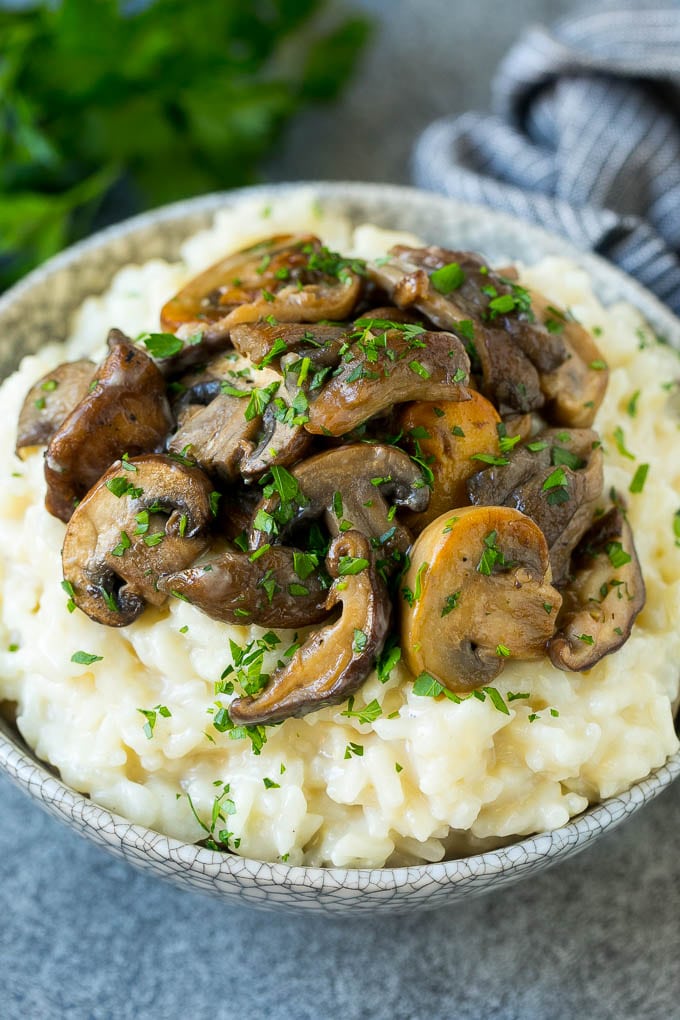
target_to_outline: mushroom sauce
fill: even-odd
[[[84,302],[70,339],[27,358],[1,389],[7,434],[18,428],[17,457],[9,447],[1,453],[0,533],[2,537],[0,699],[15,705],[17,725],[28,743],[75,788],[131,820],[180,838],[259,859],[326,866],[375,867],[416,863],[470,853],[563,824],[590,803],[622,791],[677,749],[672,713],[678,694],[680,571],[680,476],[672,466],[678,426],[676,354],[657,340],[631,306],[599,306],[578,266],[552,257],[530,268],[491,267],[474,254],[425,246],[416,238],[349,223],[302,198],[266,209],[245,202],[184,244],[182,263],[151,262],[120,271],[107,294]]]

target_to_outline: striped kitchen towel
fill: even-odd
[[[468,201],[489,205],[537,222],[614,261],[680,313],[680,6],[630,4],[569,17],[551,29],[531,27],[507,54],[493,82],[493,115],[470,113],[433,122],[418,139],[413,159],[416,184]]]

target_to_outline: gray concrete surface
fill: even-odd
[[[230,907],[169,887],[105,855],[47,816],[5,780],[0,780],[0,1020],[172,1020],[207,1016],[275,1020],[568,1020],[572,1018],[656,1020],[680,1017],[680,866],[677,849],[680,826],[680,786],[676,786],[585,854],[502,894],[431,914],[337,920],[267,915]],[[492,68],[527,21],[552,19],[575,6],[568,0],[365,0],[357,3],[380,19],[379,31],[353,86],[334,110],[306,114],[298,121],[269,172],[272,179],[347,178],[409,181],[408,155],[415,135],[431,119],[449,111],[487,107]]]

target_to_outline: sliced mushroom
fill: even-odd
[[[211,484],[202,472],[161,455],[150,455],[114,463],[76,508],[67,526],[62,555],[64,578],[69,585],[75,605],[96,622],[117,627],[128,625],[140,615],[146,604],[160,605],[168,598],[157,586],[160,576],[182,569],[194,561],[207,545],[209,525],[212,519]]]
[[[277,235],[225,258],[193,279],[162,308],[161,317],[162,328],[183,337],[201,332],[204,351],[223,344],[233,326],[271,317],[281,322],[317,322],[323,319],[341,320],[349,316],[361,293],[362,281],[357,269],[363,269],[359,262],[344,259],[329,250],[314,235]]]
[[[543,413],[547,420],[556,425],[584,428],[590,427],[603,400],[608,383],[608,369],[600,351],[592,337],[572,316],[553,305],[541,294],[531,291],[532,307],[539,321],[549,324],[550,328],[558,331],[568,352],[568,358],[554,370],[541,376],[541,384],[547,403]]]
[[[507,660],[541,658],[553,633],[561,596],[551,584],[551,569],[545,537],[535,523],[518,511],[503,507],[463,507],[437,518],[421,533],[412,549],[410,567],[404,578],[401,633],[404,659],[415,677],[426,671],[453,692],[463,693],[490,682],[499,674]]]
[[[574,553],[575,572],[563,592],[564,600],[557,622],[557,632],[548,645],[551,660],[558,669],[580,672],[591,668],[602,658],[620,648],[629,637],[635,620],[645,603],[646,591],[630,527],[620,509],[615,507],[593,524]]]
[[[395,507],[406,507],[414,511],[423,511],[429,500],[429,491],[416,464],[402,451],[388,445],[356,443],[336,448],[308,458],[293,469],[291,475],[299,491],[298,499],[282,508],[278,491],[262,500],[257,509],[251,531],[251,547],[256,549],[270,542],[270,532],[257,528],[257,522],[261,514],[284,518],[279,530],[279,539],[283,540],[300,523],[322,517],[332,537],[352,528],[367,537],[385,562],[404,553],[412,541],[410,532],[396,521],[388,501]]]
[[[341,370],[324,385],[309,407],[309,420],[304,426],[310,433],[339,436],[349,432],[364,422],[397,404],[413,400],[467,400],[469,396],[466,386],[469,380],[469,360],[460,341],[451,334],[442,332],[421,332],[415,335],[402,329],[367,329],[362,338],[353,344],[343,357]]]
[[[25,399],[19,416],[17,432],[16,452],[19,457],[24,459],[27,448],[46,444],[68,415],[86,394],[95,370],[95,364],[87,359],[61,364],[38,380],[29,391]]]
[[[243,389],[244,385],[243,369],[249,369],[248,364],[235,351],[231,350],[213,357],[206,363],[182,375],[176,380],[170,383],[169,389],[173,397],[173,409],[176,415],[190,405],[207,405],[224,391],[225,385]],[[250,375],[248,370],[246,377]]]
[[[493,465],[469,478],[467,485],[470,502],[476,505],[502,505],[514,507],[533,519],[545,535],[549,547],[554,581],[557,585],[565,581],[572,551],[591,523],[596,502],[601,496],[603,485],[602,454],[596,432],[572,429],[568,432],[545,430],[537,435],[527,444],[518,446],[504,455],[505,463]]]
[[[450,250],[433,246],[418,249],[398,244],[390,250],[391,259],[385,263],[369,265],[369,275],[394,295],[395,303],[402,308],[414,305],[441,329],[459,331],[461,321],[471,320],[478,325],[484,322],[499,326],[510,335],[540,373],[555,370],[569,355],[560,336],[535,321],[527,291],[517,286],[514,280],[503,277],[488,267],[483,259],[471,252]],[[431,281],[432,273],[453,265],[459,267],[456,277],[448,280],[435,277],[435,283]]]
[[[151,359],[118,330],[111,330],[108,339],[110,353],[95,374],[95,380],[85,395],[53,435],[45,452],[46,506],[50,513],[67,523],[77,503],[115,459],[126,453],[132,456],[161,449],[172,423],[172,417],[165,393],[165,384],[162,374]]]
[[[239,474],[239,467],[244,451],[241,444],[254,438],[258,431],[260,416],[246,417],[249,391],[245,390],[243,398],[222,392],[205,406],[190,406],[180,420],[179,428],[168,444],[168,450],[178,453],[185,451],[205,471],[229,482],[235,481]]]
[[[293,397],[285,385],[278,392],[277,396],[267,405],[261,420],[261,430],[256,444],[247,440],[241,443],[242,457],[239,466],[243,479],[250,480],[261,475],[274,465],[291,465],[304,457],[313,442],[313,438],[302,425],[293,405]]]
[[[271,723],[293,716],[299,717],[321,708],[341,703],[358,690],[370,672],[383,645],[389,628],[391,605],[384,583],[373,565],[369,541],[356,531],[348,531],[333,540],[327,559],[329,573],[335,579],[325,604],[328,611],[342,603],[342,613],[339,619],[312,634],[296,652],[285,666],[276,670],[258,697],[249,696],[233,701],[229,709],[230,717],[237,725]]]
[[[467,479],[479,470],[480,460],[473,457],[499,457],[499,427],[501,420],[493,405],[476,391],[470,391],[470,400],[458,402],[442,401],[438,403],[420,402],[406,405],[398,420],[405,444],[411,453],[427,464],[433,475],[431,496],[427,509],[418,515],[406,515],[404,519],[414,533],[421,531],[428,523],[453,507],[465,505],[469,502],[466,485]]]
[[[329,614],[326,605],[328,586],[308,555],[284,546],[272,546],[263,552],[251,553],[229,548],[185,569],[162,577],[158,582],[158,590],[182,597],[212,618],[227,623],[293,629],[320,622]]]
[[[386,264],[369,264],[370,277],[385,287],[399,306],[408,308],[415,306],[441,329],[451,330],[463,338],[473,359],[473,369],[480,368],[483,378],[482,391],[495,403],[500,412],[528,413],[541,407],[545,399],[541,389],[541,376],[558,370],[572,352],[559,334],[552,332],[535,319],[528,291],[515,283],[514,279],[495,273],[477,256],[469,252],[457,252],[435,247],[419,249],[397,246],[391,250],[392,258]]]
[[[347,335],[347,327],[340,325],[297,323],[283,323],[253,322],[233,327],[230,333],[231,342],[242,355],[247,355],[256,365],[268,358],[275,365],[283,354],[289,351],[308,353],[322,348],[338,350]]]

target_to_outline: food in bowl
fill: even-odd
[[[465,854],[561,824],[592,802],[620,791],[661,763],[677,746],[671,712],[677,693],[677,599],[680,562],[673,540],[679,481],[663,466],[677,429],[672,397],[677,356],[654,340],[630,308],[601,309],[578,268],[553,260],[477,288],[497,316],[472,313],[449,322],[457,274],[489,276],[483,261],[434,253],[415,238],[391,236],[302,209],[273,209],[267,218],[251,205],[229,213],[185,247],[185,266],[151,263],[122,271],[105,297],[86,302],[66,349],[53,346],[26,361],[4,388],[9,430],[32,383],[44,414],[63,385],[54,368],[66,360],[95,360],[75,371],[73,386],[79,407],[91,405],[107,361],[114,398],[105,412],[117,420],[125,370],[138,372],[155,398],[143,451],[127,436],[104,468],[98,468],[97,434],[86,426],[71,444],[43,433],[55,507],[69,524],[45,513],[42,451],[26,446],[21,463],[5,451],[1,517],[6,557],[3,582],[3,697],[17,703],[17,723],[28,742],[74,786],[126,817],[177,836],[261,859],[338,866],[400,865]],[[363,318],[358,363],[334,362],[304,411],[299,397],[347,328],[326,322],[303,357],[295,346],[311,328],[298,304],[298,322],[283,323],[280,293],[289,279],[263,288],[265,272],[287,269],[261,249],[251,278],[231,277],[221,299],[190,280],[224,252],[292,230],[318,234],[344,257],[331,286],[308,302],[343,300],[360,279],[354,304],[331,314]],[[525,324],[528,293],[533,314],[551,323],[542,370],[520,372],[494,356],[500,337],[472,350],[469,325]],[[325,579],[316,568],[329,536],[320,525],[317,552],[295,543],[313,515],[284,522],[283,535],[249,525],[275,516],[288,480],[318,493],[317,510],[338,527]],[[329,690],[302,705],[289,666],[320,645],[347,658],[352,683],[330,694],[342,702],[320,709]],[[216,400],[243,408],[236,464],[195,441]],[[92,558],[117,575],[133,545],[148,552],[127,580],[131,621],[120,627],[120,588],[88,592],[78,573]],[[487,585],[502,587],[520,571],[533,611],[515,640]],[[581,538],[593,526],[589,541],[604,572],[596,597],[626,614],[587,613],[588,586],[563,580],[593,573]],[[134,490],[161,486],[161,474],[180,496],[195,482],[191,504],[138,507]],[[567,359],[568,385],[553,385],[555,350],[566,334],[579,335],[585,357]],[[395,350],[400,401],[371,378],[373,357]],[[470,570],[454,578],[443,569],[468,542],[481,546]],[[281,390],[280,358],[307,375],[290,396]],[[405,556],[416,533],[408,569],[377,569],[385,548]],[[265,367],[254,371],[243,353],[220,350],[224,328]],[[146,344],[114,335],[110,354],[97,348],[112,325],[133,336],[147,329]],[[557,515],[541,527],[527,511],[540,494]],[[196,362],[222,356],[225,376],[205,378]],[[125,517],[99,529],[102,495]],[[377,536],[357,511],[393,514]],[[339,621],[325,613],[329,590],[346,599]],[[389,486],[398,466],[407,497],[397,509]],[[234,487],[262,498],[223,510]],[[443,269],[433,299],[424,309],[423,280]],[[237,610],[271,612],[270,622],[250,627]],[[281,445],[285,426],[289,464],[262,464]],[[394,623],[386,626],[381,585],[393,591]],[[556,623],[562,598],[572,622],[559,643]],[[215,575],[236,577],[229,594],[215,598]],[[357,619],[346,620],[349,596],[364,587]],[[579,486],[579,521],[567,512],[572,487]],[[346,514],[343,493],[363,492],[370,492]],[[159,452],[178,417],[183,419],[169,445],[176,459]],[[376,292],[368,294],[361,258],[368,259]],[[503,493],[504,478],[513,472],[524,479]],[[442,352],[446,357],[427,365],[421,351]],[[602,642],[620,648],[592,661]],[[479,390],[468,388],[470,353]],[[449,648],[469,661],[441,662]],[[439,456],[446,444],[457,444],[458,457]],[[98,559],[99,535],[108,529],[105,554]],[[303,603],[306,616],[284,628]],[[214,547],[218,520],[224,547]],[[475,620],[480,604],[495,610]]]

